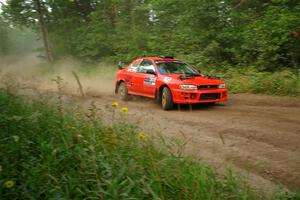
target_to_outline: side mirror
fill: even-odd
[[[124,65],[125,64],[121,61],[119,61],[118,64],[118,69],[120,69],[120,70],[125,68]]]
[[[156,72],[152,69],[147,69],[146,72],[148,74],[156,75]]]

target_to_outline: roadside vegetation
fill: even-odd
[[[300,96],[300,72],[295,72],[289,69],[285,69],[274,72],[260,71],[254,67],[250,67],[246,69],[242,68],[232,68],[225,70],[219,69],[203,70],[205,74],[210,74],[214,76],[220,77],[226,84],[229,89],[230,93],[246,93],[263,94],[283,96]]]
[[[126,114],[131,111],[124,107],[120,108],[117,102],[111,104],[112,120],[111,125],[103,124],[101,113],[96,113],[100,110],[92,105],[89,111],[67,108],[61,103],[61,97],[58,96],[58,101],[54,104],[47,101],[48,97],[31,100],[21,98],[4,90],[0,90],[0,196],[4,199],[190,199],[297,199],[300,195],[279,192],[268,198],[251,190],[243,180],[230,171],[222,175],[218,174],[210,167],[187,158],[183,158],[181,154],[175,151],[171,153],[163,139],[152,137],[146,133],[140,133],[135,125],[126,123]],[[156,146],[157,142],[162,144]]]

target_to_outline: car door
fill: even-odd
[[[136,75],[134,78],[134,82],[136,85],[137,91],[140,95],[152,97],[155,96],[156,87],[156,75],[147,73],[147,70],[151,70],[155,72],[156,71],[154,65],[152,61],[146,59],[142,61],[139,67]]]
[[[138,85],[134,84],[134,78],[137,74],[137,72],[140,62],[141,64],[142,59],[138,59],[134,61],[133,61],[127,69],[127,71],[125,73],[125,81],[127,89],[129,93],[136,93],[137,86]]]

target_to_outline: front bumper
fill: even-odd
[[[219,102],[223,102],[227,101],[227,95],[228,91],[227,87],[222,89],[200,90],[191,90],[173,89],[172,91],[173,101],[174,103],[185,104],[204,103]]]

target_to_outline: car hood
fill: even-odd
[[[210,78],[203,76],[197,76],[190,78],[184,79],[180,79],[180,75],[174,74],[169,74],[171,75],[166,75],[164,79],[167,80],[169,79],[167,78],[171,78],[172,82],[175,82],[179,84],[185,84],[202,85],[218,85],[223,83],[222,81],[218,79]]]

